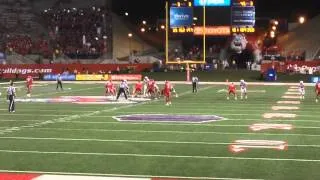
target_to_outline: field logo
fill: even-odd
[[[278,101],[277,104],[291,104],[298,105],[302,103],[299,101]]]
[[[130,115],[125,115],[113,116],[115,117],[112,117],[118,121],[133,122],[161,122],[186,123],[203,123],[212,122],[220,120],[224,119],[223,118],[215,115],[191,115],[167,114],[132,114]]]
[[[300,107],[292,106],[272,106],[272,110],[298,110],[299,108]]]
[[[255,131],[270,130],[268,129],[279,130],[292,130],[293,128],[294,127],[290,124],[270,124],[262,123],[260,124],[254,124],[249,127],[250,130]]]
[[[230,145],[229,146],[229,151],[235,153],[240,153],[246,151],[250,149],[271,149],[278,150],[282,151],[287,150],[288,146],[287,142],[283,141],[279,141],[261,140],[236,140]]]
[[[262,115],[264,116],[263,117],[268,119],[277,118],[295,118],[296,116],[296,114],[282,113],[266,113]]]

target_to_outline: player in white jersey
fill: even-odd
[[[143,82],[144,83],[143,88],[143,93],[144,97],[146,97],[148,93],[147,91],[148,87],[148,84],[150,80],[149,79],[147,76],[145,76]]]
[[[304,98],[305,94],[305,88],[304,83],[305,82],[301,81],[300,80],[298,88],[299,90],[300,95],[300,99],[304,99],[305,97]]]
[[[240,87],[241,95],[241,99],[243,99],[243,98],[247,99],[247,84],[242,78],[240,81]]]

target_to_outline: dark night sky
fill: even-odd
[[[256,17],[279,18],[286,18],[290,21],[295,21],[299,15],[303,15],[309,18],[314,16],[320,13],[320,4],[319,0],[254,0],[256,7]],[[144,19],[155,22],[155,20],[164,16],[164,10],[165,0],[113,0],[113,7],[116,13],[122,14],[128,10],[130,17],[133,21],[139,22]]]

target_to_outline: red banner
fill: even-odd
[[[18,64],[16,65],[0,65],[0,75],[3,78],[16,78],[17,76],[20,78],[24,78],[29,75],[37,77],[41,74],[55,74],[62,73],[68,71],[69,73],[73,73],[76,71],[79,73],[84,74],[88,73],[93,74],[98,74],[100,70],[106,73],[110,71],[115,71],[125,69],[129,69],[135,73],[139,73],[146,69],[151,69],[153,64]]]
[[[142,75],[134,74],[121,74],[117,75],[113,75],[109,76],[109,80],[110,79],[114,81],[128,80],[129,81],[137,81],[142,79]]]
[[[308,69],[311,68],[312,68],[315,70],[319,70],[320,65],[320,61],[318,60],[316,61],[282,61],[266,61],[262,62],[261,67],[261,72],[266,72],[269,67],[270,69],[273,65],[277,72],[285,72],[290,71],[303,72]]]

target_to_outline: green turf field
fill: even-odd
[[[16,112],[12,115],[7,112],[7,104],[2,94],[0,105],[0,162],[0,171],[33,171],[50,172],[129,175],[199,177],[252,179],[287,179],[291,180],[320,179],[320,133],[319,104],[315,104],[313,87],[307,87],[305,100],[301,101],[301,105],[280,105],[284,106],[295,106],[299,108],[295,110],[271,110],[287,91],[290,86],[249,86],[248,100],[226,100],[225,92],[221,91],[226,86],[212,85],[202,85],[200,91],[196,94],[192,94],[190,85],[176,85],[176,90],[181,96],[173,99],[173,105],[169,107],[165,106],[163,100],[137,104],[105,105],[47,104],[41,103],[18,103]],[[187,114],[206,115],[217,115],[226,119],[219,121],[199,124],[191,123],[142,123],[118,122],[111,117],[128,114],[148,114],[183,115]],[[85,85],[65,84],[65,92],[56,92],[53,84],[35,87],[32,98],[44,98],[70,95],[75,96],[101,96],[105,92],[102,84]],[[288,149],[283,151],[271,149],[255,148],[239,153],[230,152],[229,147],[235,140],[274,140],[288,142]],[[267,130],[255,132],[249,130],[249,126],[255,123],[266,123],[289,124],[295,127],[291,130]],[[265,119],[262,115],[266,113],[290,113],[297,116],[292,118]],[[17,96],[25,97],[24,89],[20,89]],[[5,90],[1,84],[1,91],[3,95]]]

